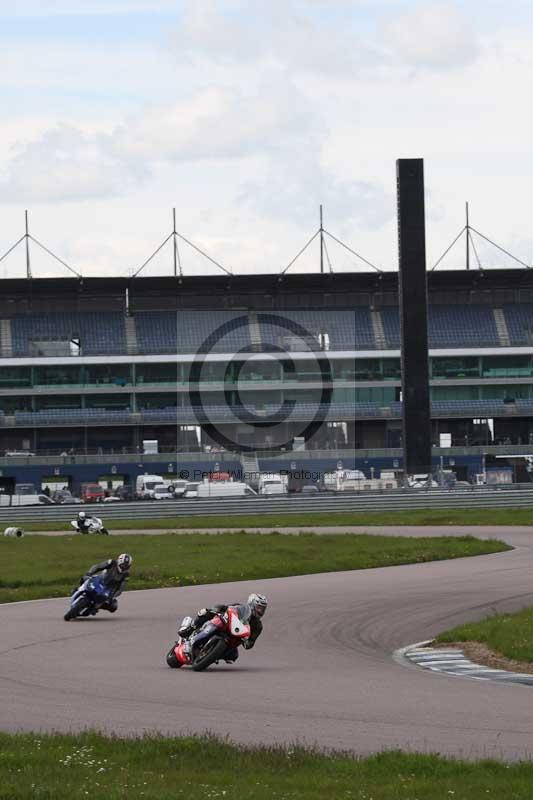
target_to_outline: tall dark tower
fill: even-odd
[[[402,380],[404,469],[407,474],[427,472],[431,464],[431,433],[427,320],[428,310],[425,240],[424,179],[423,159],[397,159],[397,196],[399,252],[399,292]]]

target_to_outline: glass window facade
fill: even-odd
[[[122,410],[127,410],[131,408],[130,394],[125,393],[121,393],[119,394],[102,394],[86,395],[84,404],[86,408],[95,409]]]
[[[82,406],[82,400],[80,395],[63,394],[65,395],[51,395],[43,396],[39,395],[34,398],[35,406],[35,410],[64,409],[68,408],[73,409],[80,409]]]
[[[484,356],[482,359],[482,377],[486,378],[497,377],[529,377],[533,375],[533,368],[531,356],[527,355],[512,355],[510,356]]]
[[[30,387],[32,382],[31,375],[31,367],[2,367],[0,370],[0,389],[4,388],[8,389],[9,388]]]
[[[178,376],[177,364],[169,363],[158,363],[156,364],[138,364],[135,366],[136,382],[137,386],[156,384],[176,384]],[[181,377],[181,368],[180,370],[180,379]]]
[[[20,396],[8,396],[0,397],[0,410],[7,414],[12,414],[16,411],[32,411],[32,402],[33,398],[30,396]]]
[[[468,356],[466,357],[435,357],[431,359],[431,376],[435,379],[458,378],[473,378],[480,377],[480,358]]]
[[[131,385],[132,381],[131,372],[131,366],[126,364],[111,364],[107,365],[88,365],[84,367],[84,383],[88,385],[97,385],[122,386]]]
[[[176,393],[171,392],[166,393],[140,393],[136,395],[136,400],[137,410],[152,409],[159,409],[176,407],[178,401]]]

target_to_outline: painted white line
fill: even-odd
[[[413,658],[413,662],[419,666],[423,667],[436,664],[441,665],[452,665],[456,666],[461,664],[468,663],[462,660],[437,660],[419,661]]]
[[[428,658],[454,658],[463,653],[463,650],[457,649],[453,651],[440,651],[436,650],[432,652],[428,652],[427,650],[423,652],[418,651],[414,652],[410,651],[407,654],[413,657],[416,657],[421,659]]]

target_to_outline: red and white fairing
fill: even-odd
[[[251,628],[250,624],[242,619],[236,607],[230,606],[226,612],[217,615],[206,624],[213,625],[226,635],[228,640],[228,649],[232,649],[238,647],[242,642],[250,637],[251,633]],[[187,640],[179,638],[174,648],[174,653],[179,662],[183,665],[190,665],[192,662]]]

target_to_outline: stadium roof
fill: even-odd
[[[115,309],[125,306],[127,300],[133,310],[144,308],[204,307],[231,306],[239,307],[269,305],[274,297],[301,306],[307,303],[323,305],[325,296],[329,297],[329,304],[343,306],[368,304],[370,295],[381,295],[383,304],[394,304],[398,289],[398,273],[394,272],[297,273],[280,276],[276,274],[187,276],[182,277],[96,278],[24,278],[0,280],[0,315],[34,310],[49,311],[88,309]],[[493,269],[489,270],[442,270],[427,273],[429,293],[442,291],[473,292],[479,297],[486,291],[507,292],[519,289],[533,290],[533,269]],[[500,302],[512,302],[512,298],[506,299],[503,294]]]

